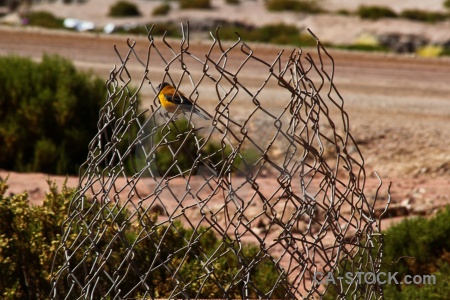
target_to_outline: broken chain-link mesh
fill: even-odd
[[[338,276],[348,272],[379,272],[382,250],[382,236],[379,232],[379,221],[374,216],[375,199],[368,200],[364,194],[365,177],[364,160],[349,131],[349,120],[343,106],[344,102],[333,83],[334,61],[319,41],[313,54],[296,49],[289,54],[280,51],[271,62],[263,61],[243,40],[225,44],[219,40],[220,30],[216,30],[211,45],[190,42],[189,31],[182,27],[183,35],[181,41],[154,38],[150,28],[147,40],[131,41],[115,47],[119,59],[106,84],[108,98],[99,115],[98,132],[90,144],[88,158],[81,168],[79,188],[71,203],[63,234],[54,260],[51,298],[66,299],[243,298],[295,299],[321,296],[373,298],[382,297],[382,286],[356,281],[349,284],[338,280],[325,282],[326,275]],[[190,112],[169,114],[159,105],[157,85],[168,82],[184,93],[198,109],[209,114],[211,120],[205,120]]]

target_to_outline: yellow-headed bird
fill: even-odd
[[[209,120],[210,118],[204,114],[196,107],[193,108],[193,103],[181,92],[176,90],[173,86],[166,82],[164,82],[157,87],[158,91],[159,89],[158,97],[161,104],[163,108],[167,110],[168,112],[173,113],[178,109],[178,113],[183,111],[186,112],[194,112],[205,120]]]

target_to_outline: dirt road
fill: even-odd
[[[427,196],[437,201],[447,201],[450,188],[450,58],[429,59],[389,54],[374,54],[350,52],[328,49],[335,61],[335,83],[345,101],[345,107],[349,114],[351,132],[358,142],[366,161],[366,168],[369,173],[376,171],[388,181],[394,179],[394,189],[398,182],[398,202],[420,188],[421,183],[430,191]],[[93,34],[85,34],[5,27],[0,27],[0,55],[13,54],[40,59],[44,53],[51,54],[58,54],[73,60],[76,66],[83,69],[89,69],[106,80],[114,64],[121,64],[113,48],[115,44],[122,53],[127,49],[125,36],[108,36]],[[279,51],[283,49],[290,53],[291,46],[279,47],[252,44],[255,55],[266,61],[273,61]],[[250,83],[256,87],[268,75],[256,65],[249,68],[244,75],[252,79]],[[191,41],[190,51],[201,57],[208,51],[212,41]],[[133,37],[136,41],[136,52],[143,53],[148,48],[148,42],[145,37]],[[239,60],[229,60],[230,68],[238,66]],[[162,65],[152,67],[161,72]],[[316,49],[304,49],[313,53]],[[143,92],[151,95],[151,89]]]

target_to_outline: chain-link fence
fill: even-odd
[[[312,54],[296,49],[289,54],[280,51],[270,62],[262,60],[240,37],[235,43],[224,43],[219,39],[220,29],[213,33],[211,45],[190,41],[188,28],[183,28],[182,40],[155,39],[150,28],[146,45],[128,40],[125,51],[120,51],[121,45],[115,47],[119,61],[107,80],[108,99],[100,112],[97,134],[90,144],[88,158],[80,171],[80,184],[71,205],[61,241],[54,260],[52,299],[93,298],[97,299],[212,298],[263,298],[292,299],[324,296],[374,298],[382,297],[382,287],[373,283],[332,281],[327,284],[316,280],[328,275],[337,276],[346,272],[379,272],[382,253],[382,236],[379,232],[379,221],[373,216],[376,199],[367,199],[364,193],[365,177],[364,160],[349,130],[349,120],[344,108],[344,102],[333,83],[334,61],[319,41]],[[180,105],[168,112],[160,105],[158,86],[165,81],[175,87],[174,98],[182,92],[193,106]],[[211,116],[206,120],[182,107]]]

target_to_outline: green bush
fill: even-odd
[[[35,12],[31,12],[26,15],[26,18],[28,22],[28,25],[42,27],[47,28],[58,29],[65,28],[63,24],[64,20],[60,18],[55,17],[54,15],[48,12],[44,11],[37,11]]]
[[[409,10],[405,10],[401,12],[400,17],[412,20],[421,21],[426,22],[433,23],[446,20],[449,17],[448,14],[441,13],[435,12],[430,12],[422,10],[416,9],[413,9]]]
[[[156,7],[155,8],[152,13],[153,16],[163,15],[167,15],[170,11],[171,7],[170,4],[166,3],[164,3]]]
[[[187,176],[190,174],[194,175],[205,172],[209,175],[222,176],[229,173],[239,176],[244,176],[258,167],[261,154],[257,149],[241,149],[237,152],[233,152],[229,145],[222,145],[218,142],[210,140],[203,146],[204,139],[193,132],[192,128],[189,124],[186,119],[181,119],[161,128],[157,132],[154,144],[150,142],[148,151],[156,147],[155,167],[159,175],[178,176],[182,175]],[[226,165],[230,169],[223,169]]]
[[[211,8],[211,5],[210,0],[179,0],[180,8],[183,9],[207,9]]]
[[[336,11],[336,14],[344,16],[348,16],[353,15],[351,14],[353,13],[348,10],[344,9],[340,9]]]
[[[396,270],[400,271],[401,275],[412,274],[428,274],[433,271],[437,261],[441,259],[446,253],[450,252],[450,222],[447,221],[450,219],[450,206],[448,206],[431,219],[419,218],[407,219],[392,227],[386,231],[386,237],[385,256],[388,261],[397,261],[398,257],[407,256],[414,257],[414,259],[403,259],[392,266]]]
[[[346,45],[334,46],[339,49],[362,51],[371,52],[387,52],[390,50],[384,46],[376,45],[354,44],[352,45]]]
[[[169,37],[179,38],[182,37],[181,31],[179,26],[171,23],[160,23],[156,24],[150,23],[152,24],[147,24],[147,28],[149,28],[149,29],[154,25],[155,25],[152,31],[152,35],[155,36],[161,36],[165,34],[166,32],[166,36]],[[146,35],[148,34],[147,30],[145,26],[138,26],[136,27],[127,29],[127,30],[123,29],[120,29],[116,31],[116,33],[123,34],[129,34]]]
[[[395,18],[398,16],[397,15],[394,11],[387,7],[377,6],[360,6],[357,11],[357,13],[361,18],[366,19],[376,20],[382,18]]]
[[[445,0],[443,4],[444,7],[448,9],[450,9],[450,0]]]
[[[441,54],[441,56],[450,56],[450,48],[444,48]]]
[[[75,190],[68,189],[65,185],[60,193],[54,184],[50,184],[50,190],[41,206],[30,205],[27,193],[5,196],[8,187],[4,181],[0,181],[0,279],[0,296],[4,299],[47,299],[50,291],[51,268],[61,234],[62,225],[67,215],[69,201]],[[62,264],[61,260],[55,263]]]
[[[309,35],[301,35],[299,31],[295,26],[282,24],[276,24],[272,25],[267,25],[260,28],[261,40],[263,42],[278,44],[289,44],[301,46],[315,46],[316,42],[314,38]]]
[[[385,299],[404,299],[408,300],[423,299],[433,299],[438,300],[443,299],[447,299],[450,294],[450,265],[448,262],[443,265],[439,266],[439,270],[428,275],[435,276],[435,282],[431,281],[426,284],[420,285],[413,284],[403,285],[399,288],[391,285],[386,286],[385,291]]]
[[[434,275],[436,279],[436,284],[426,284],[422,285],[410,284],[397,284],[393,281],[383,286],[384,294],[384,299],[441,299],[450,294],[450,221],[450,206],[447,206],[432,218],[428,219],[420,217],[406,219],[386,230],[384,234],[383,262],[380,270],[386,274],[390,273],[392,274],[397,273],[395,278],[399,283],[404,281],[406,275],[412,276],[419,275]],[[326,295],[325,299],[336,299],[337,294],[334,289],[330,289]],[[346,269],[342,269],[340,275],[352,271],[351,267]],[[374,244],[374,249],[378,249],[378,245]],[[388,279],[388,275],[381,280]],[[349,262],[345,265],[350,266]],[[344,286],[344,291],[347,287],[348,286]]]
[[[127,279],[120,284],[120,290],[130,291],[136,288],[136,282],[140,282],[142,278],[125,268],[118,268],[130,249],[124,239],[133,245],[133,256],[127,258],[127,262],[139,265],[142,270],[151,270],[155,257],[168,260],[174,266],[182,265],[179,271],[185,282],[193,282],[184,287],[184,292],[192,297],[213,298],[223,297],[223,290],[215,282],[235,282],[234,286],[229,288],[228,297],[237,298],[241,296],[243,283],[236,280],[235,275],[242,267],[242,261],[248,262],[262,255],[257,246],[245,245],[240,249],[229,250],[234,247],[229,239],[219,239],[212,231],[205,228],[185,229],[180,222],[175,222],[168,226],[153,227],[158,214],[147,212],[139,217],[147,222],[135,222],[130,225],[130,212],[115,205],[108,209],[87,199],[81,205],[90,213],[84,217],[83,221],[103,232],[96,240],[96,247],[101,248],[108,247],[112,252],[102,266],[109,273],[122,278],[127,273]],[[55,267],[52,272],[57,272],[63,266],[65,254],[59,248],[61,240],[61,229],[65,230],[65,245],[71,245],[71,261],[76,263],[84,261],[88,273],[97,262],[85,257],[88,245],[77,246],[81,240],[76,236],[85,234],[75,222],[64,223],[68,217],[68,208],[75,191],[64,186],[60,193],[54,184],[49,183],[50,190],[41,206],[30,205],[27,193],[9,196],[5,196],[8,187],[4,181],[0,181],[0,279],[0,292],[3,299],[47,299],[51,289],[52,263]],[[256,287],[266,293],[270,291],[280,275],[270,259],[266,258],[251,267],[250,276]],[[167,269],[160,267],[149,274],[146,283],[157,298],[168,298],[178,283],[171,279],[171,275]],[[109,290],[108,280],[99,280],[92,295],[94,299],[99,299],[108,292],[112,299],[115,292]],[[204,268],[196,256],[205,254],[214,264],[214,277],[200,277],[204,272]],[[57,289],[61,295],[68,294],[72,283],[63,279],[58,282]],[[74,268],[71,273],[79,278],[86,278],[83,268]],[[271,295],[275,298],[284,298],[284,288],[277,288]],[[189,240],[197,240],[198,249],[186,247]],[[121,227],[122,238],[115,239],[117,224]],[[244,258],[239,261],[233,252],[240,252]],[[248,297],[255,298],[259,296],[251,289]],[[132,298],[139,298],[138,290],[128,296]],[[162,241],[162,247],[156,248],[156,241]],[[62,276],[68,275],[67,270],[62,270]],[[142,232],[146,232],[146,238],[142,240]],[[280,280],[286,280],[282,275]],[[201,283],[204,287],[199,290]]]
[[[290,11],[310,13],[314,14],[317,13],[323,12],[323,10],[319,5],[317,0],[268,0],[265,2],[266,8],[270,11]]]
[[[114,17],[126,17],[139,16],[141,15],[136,5],[132,3],[125,1],[120,1],[110,7],[110,10],[108,15]]]
[[[80,165],[85,161],[87,153],[87,146],[97,131],[98,112],[106,97],[106,90],[103,82],[99,78],[95,78],[91,74],[77,71],[71,62],[58,56],[44,56],[41,63],[34,62],[30,59],[13,56],[0,57],[0,103],[0,168],[25,172],[44,172],[56,174],[76,174]]]
[[[225,160],[231,152],[229,147],[222,149],[221,145],[217,143],[209,142],[199,151],[197,145],[197,141],[204,140],[193,132],[192,133],[191,127],[186,119],[180,119],[159,130],[156,137],[156,145],[159,145],[156,151],[156,162],[159,174],[161,175],[167,174],[171,176],[181,175],[180,171],[185,175],[192,171],[194,175],[198,172],[198,166],[203,167],[207,169],[214,170],[219,173]],[[199,154],[202,156],[201,163],[195,167],[194,164]],[[172,154],[169,148],[174,152],[177,152],[176,157]],[[175,160],[177,165],[175,166]]]
[[[219,30],[218,34],[221,40],[236,40],[237,38],[236,31],[245,41],[252,41],[268,43],[288,45],[287,44],[298,46],[316,46],[316,41],[312,36],[299,34],[301,33],[295,26],[282,24],[272,24],[270,25],[266,25],[259,28],[249,29],[251,28],[233,27],[224,27]]]
[[[403,299],[441,299],[445,295],[449,295],[450,289],[448,282],[450,278],[450,222],[448,221],[450,217],[450,206],[448,206],[430,219],[421,218],[407,219],[388,229],[386,233],[384,252],[386,265],[384,266],[385,272],[398,272],[397,280],[401,281],[407,275],[436,275],[436,285],[424,285],[420,288],[416,285],[390,285],[386,287],[386,298],[392,299],[401,297]]]

